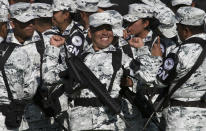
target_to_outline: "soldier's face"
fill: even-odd
[[[94,29],[96,30],[94,31],[89,31],[89,37],[92,39],[93,45],[94,50],[97,51],[108,47],[112,42],[114,38],[111,26],[109,25],[103,25]]]
[[[144,31],[146,24],[145,26],[145,22],[144,24],[141,18],[140,20],[137,20],[137,21],[130,24],[129,25],[126,30],[127,30],[128,34],[133,35],[137,35],[137,36],[142,32]]]
[[[180,38],[181,41],[184,41],[185,40],[187,36],[185,35],[187,34],[184,27],[180,24],[177,24],[177,28],[178,34]]]
[[[0,36],[4,38],[5,39],[7,35],[7,23],[5,22],[0,22],[0,28],[1,32],[0,30]]]
[[[68,20],[68,15],[67,17],[68,14],[67,13],[63,13],[63,11],[56,11],[58,12],[54,12],[52,20],[53,25],[59,27],[64,23],[67,18]]]
[[[26,39],[32,37],[34,32],[34,20],[31,20],[25,23],[20,22],[16,20],[14,20],[11,25],[12,25],[12,27],[14,31],[15,36],[19,36],[24,39]]]

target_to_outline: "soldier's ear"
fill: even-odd
[[[144,28],[148,27],[149,25],[149,20],[146,20],[143,24]]]
[[[183,30],[183,34],[185,38],[186,39],[190,37],[191,35],[192,37],[192,32],[191,31],[188,27],[184,27]]]

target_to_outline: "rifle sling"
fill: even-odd
[[[9,43],[11,44],[6,44],[9,45],[8,48],[8,50],[6,51],[4,56],[0,56],[0,65],[1,69],[0,69],[2,73],[3,78],[7,91],[9,100],[13,101],[14,100],[13,97],[11,90],[9,86],[9,85],[5,71],[4,66],[6,62],[15,48],[17,46],[15,44]],[[2,42],[1,44],[3,44]]]
[[[202,64],[206,56],[206,48],[205,44],[206,46],[206,41],[200,38],[198,38],[194,37],[194,38],[189,39],[185,41],[182,45],[184,44],[191,43],[199,43],[202,47],[203,49],[197,60],[194,65],[188,73],[178,81],[176,85],[170,90],[169,91],[167,96],[164,101],[162,105],[169,100],[176,90],[180,88],[191,76]]]

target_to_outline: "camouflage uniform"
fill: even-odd
[[[28,131],[38,131],[42,130],[47,131],[58,130],[58,126],[57,123],[54,122],[53,118],[48,118],[50,117],[45,116],[44,112],[42,112],[40,108],[34,104],[32,103],[31,103],[26,107],[25,114],[25,118],[27,119],[29,126],[29,127]],[[33,3],[35,4],[31,4],[32,9],[38,17],[51,17],[53,16],[53,12],[51,6],[52,5],[41,3]],[[43,32],[42,33],[43,40],[45,45],[45,47],[46,49],[48,45],[49,47],[50,42],[50,38],[56,33],[57,34],[54,29],[49,29]]]
[[[171,81],[170,90],[176,84],[178,80],[186,75],[193,66],[202,51],[202,46],[198,43],[186,43],[177,47],[171,51],[158,72],[157,77],[159,81],[157,81],[159,86],[166,87],[165,82],[169,77],[176,76]],[[173,106],[169,106],[163,110],[164,118],[165,116],[167,126],[165,130],[172,131],[203,131],[206,129],[205,124],[206,116],[205,118],[206,108],[196,107]],[[181,87],[177,89],[173,95],[172,95],[171,99],[185,102],[197,101],[198,102],[205,92],[205,60],[203,63]],[[205,15],[204,11],[197,8],[191,7],[180,7],[177,12],[177,15],[180,21],[180,24],[194,26],[200,26],[204,24]],[[206,41],[206,34],[203,33],[193,35],[186,40],[188,40],[195,37],[200,38]],[[176,71],[177,75],[170,73],[165,73],[166,69],[170,71],[174,69],[173,73]],[[171,53],[175,53],[178,58],[178,62],[174,57],[172,59]],[[173,63],[177,62],[177,64]]]
[[[31,63],[31,60],[29,54],[20,43],[12,41],[9,41],[9,36],[6,42],[9,44],[16,44],[15,48],[6,62],[4,66],[5,71],[9,86],[11,90],[14,100],[18,100],[23,102],[31,102],[31,100],[35,93],[38,85],[37,78],[37,73],[34,67]],[[11,102],[8,96],[7,90],[4,82],[2,73],[2,71],[0,76],[1,94],[1,105],[7,105]],[[28,128],[27,121],[26,123],[25,118],[23,118],[20,126],[18,129],[7,129],[6,125],[4,124],[5,122],[5,116],[0,113],[0,117],[1,121],[0,127],[2,131],[13,130],[24,130]],[[9,9],[3,10],[5,8],[1,8],[1,12],[4,12],[4,21],[6,18],[8,21],[8,10]],[[1,56],[4,56],[5,52],[2,52]],[[12,40],[16,40],[17,41],[14,37]],[[3,15],[0,16],[3,17]],[[6,10],[7,10],[7,14],[6,11]],[[18,107],[13,107],[16,108]]]
[[[139,72],[135,75],[139,75],[141,76],[139,80],[140,81],[141,81],[141,77],[146,78],[144,82],[150,85],[152,85],[152,81],[154,80],[153,76],[155,76],[157,71],[155,67],[157,67],[161,64],[162,58],[160,57],[156,57],[151,55],[151,49],[155,41],[156,37],[157,37],[152,30],[150,30],[146,37],[143,40],[143,42],[147,45],[140,49],[136,49],[132,47],[132,52],[135,59],[138,59],[143,62],[141,63],[145,66],[143,66],[139,69],[142,70],[142,73],[139,73]],[[129,6],[129,10],[128,14],[124,15],[124,19],[129,22],[134,22],[142,18],[152,18],[153,16],[154,8],[151,7],[151,6],[144,4],[132,4],[130,5]],[[140,59],[139,57],[143,57],[141,56],[144,55],[144,57]],[[147,65],[146,63],[145,65],[145,61],[148,61]],[[149,72],[143,72],[147,70]],[[150,72],[150,74],[147,73]],[[151,75],[152,74],[154,75]]]

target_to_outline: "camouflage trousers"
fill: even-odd
[[[178,107],[169,107],[165,109],[164,108],[163,115],[166,121],[166,130],[169,131],[206,131],[206,110],[205,108],[189,107],[182,107],[176,106]]]
[[[97,108],[93,107],[84,107],[78,106],[80,107],[75,107],[71,109],[70,114],[71,131],[92,130],[103,130],[122,131],[141,131],[140,124],[141,126],[139,117],[140,116],[134,115],[130,117],[124,117],[128,123],[129,123],[130,127],[126,126],[125,122],[117,115],[112,115],[108,113],[105,113],[104,109],[100,107]]]

